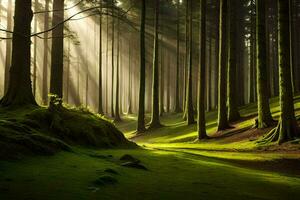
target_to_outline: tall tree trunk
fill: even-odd
[[[64,0],[53,0],[53,8],[54,10],[58,10],[57,12],[53,12],[52,23],[52,27],[57,26],[52,32],[52,40],[51,61],[51,68],[50,89],[50,93],[56,95],[60,98],[64,97],[63,96],[63,67],[64,45],[64,26],[63,24],[57,25],[64,20]]]
[[[216,14],[215,35],[215,78],[214,82],[215,86],[214,94],[215,102],[215,109],[218,108],[218,85],[219,63],[219,57],[220,41],[219,43],[220,37],[219,38],[220,32],[219,26],[220,22],[220,5],[219,1],[217,1],[215,2],[216,6]]]
[[[250,75],[249,92],[249,102],[251,103],[255,102],[255,84],[255,78],[256,58],[255,60],[256,56],[256,30],[255,6],[255,0],[251,0],[251,5],[250,3],[251,9],[251,16],[250,20],[251,26],[250,47],[250,72],[249,77]]]
[[[158,52],[159,49],[158,44],[158,36],[159,16],[159,0],[155,0],[155,18],[154,37],[154,41],[153,60],[153,70],[152,89],[152,107],[151,118],[150,127],[151,129],[160,127],[161,126],[159,117],[159,71]]]
[[[115,43],[115,22],[114,15],[115,11],[114,6],[115,6],[113,1],[112,6],[112,37],[112,43],[111,41],[112,48],[111,63],[112,61],[111,70],[111,116],[114,117],[115,117],[114,110],[114,67],[115,59],[114,55]]]
[[[36,89],[37,79],[37,38],[35,35],[34,39],[34,43],[33,41],[34,48],[33,63],[33,93],[34,97],[36,97],[36,93],[37,87]],[[36,15],[34,18],[34,31],[35,33],[37,32],[38,20]],[[38,0],[35,0],[34,3],[34,10],[37,11],[38,5]]]
[[[179,82],[180,82],[179,77],[180,79],[179,75],[180,71],[179,72],[180,66],[180,9],[180,0],[177,0],[177,35],[177,41],[176,52],[177,56],[176,68],[176,82],[175,103],[175,113],[178,113],[182,111],[180,106],[180,102],[179,89],[180,89]]]
[[[226,53],[226,49],[227,27],[227,0],[221,0],[220,3],[220,21],[219,33],[220,31],[219,38],[220,43],[219,45],[220,49],[219,50],[219,72],[218,91],[218,131],[224,130],[228,128],[229,128],[226,105]]]
[[[129,85],[128,92],[128,105],[127,114],[132,114],[132,90],[131,92],[132,88],[132,65],[131,58],[132,60],[131,55],[131,43],[132,45],[131,41],[132,35],[130,34],[129,38],[128,42],[129,40],[128,47],[128,60],[129,64],[128,62],[129,67],[128,72],[128,87]]]
[[[299,136],[299,131],[296,120],[295,116],[294,107],[292,85],[291,75],[290,56],[290,33],[289,22],[290,24],[289,15],[289,6],[290,0],[278,0],[278,12],[279,18],[278,23],[279,43],[278,41],[279,49],[279,68],[280,104],[280,110],[281,108],[280,116],[280,120],[277,127],[270,132],[261,142],[265,143],[270,142],[277,142],[280,144],[287,141],[291,140]]]
[[[257,61],[257,77],[257,89],[258,115],[257,124],[256,124],[258,128],[265,128],[271,126],[273,123],[273,119],[270,110],[268,94],[269,94],[267,87],[268,82],[267,75],[267,54],[266,39],[267,41],[266,34],[266,19],[265,8],[266,10],[265,4],[265,0],[256,0],[256,13],[257,17],[256,22],[257,25],[256,32]]]
[[[11,40],[7,40],[6,43],[6,50],[5,65],[5,69],[4,86],[4,93],[6,93],[8,89],[10,73],[11,62],[12,56],[12,44]],[[8,30],[12,30],[12,0],[8,0],[7,11],[7,28]],[[11,34],[9,33],[7,33],[7,37],[10,38],[11,36]]]
[[[206,0],[201,0],[200,15],[200,20],[201,26],[200,33],[200,65],[198,77],[198,118],[197,122],[198,126],[197,125],[198,133],[198,139],[200,140],[206,138],[207,138],[206,130],[205,109],[205,89],[206,85],[205,85],[206,57],[206,5]]]
[[[186,0],[185,8],[186,6],[185,13],[186,11],[185,16],[185,58],[184,75],[184,89],[183,94],[184,92],[183,105],[183,109],[184,107],[183,114],[183,119],[186,120],[187,118],[187,101],[186,103],[187,98],[187,94],[188,76],[187,78],[188,74],[189,52],[189,1],[191,0]]]
[[[146,0],[142,0],[141,12],[140,37],[140,76],[139,101],[138,116],[137,133],[141,133],[145,131],[145,66],[146,68],[145,63],[145,52],[145,26],[146,6]]]
[[[120,46],[120,22],[119,18],[118,16],[117,22],[117,61],[116,78],[116,86],[115,103],[115,116],[114,121],[116,122],[120,122],[122,121],[120,115],[120,84],[119,86],[120,80]],[[119,14],[119,9],[118,11],[118,15],[119,17],[120,12]]]
[[[31,8],[32,4],[31,0],[16,0],[15,3],[14,26],[12,46],[12,63],[9,76],[8,89],[5,95],[1,101],[1,106],[24,105],[29,104],[36,105],[36,103],[32,91],[30,72],[31,61],[30,51],[30,47],[31,43],[29,35],[31,34],[31,24],[33,16],[33,13]]]
[[[236,78],[237,58],[236,43],[237,31],[236,21],[237,22],[236,16],[237,18],[236,11],[236,4],[237,4],[236,0],[229,0],[229,13],[230,17],[229,24],[229,34],[230,32],[229,39],[229,46],[228,67],[228,78],[227,82],[228,86],[228,100],[227,98],[228,106],[228,119],[230,122],[237,121],[240,117],[237,104],[236,85]]]
[[[109,81],[108,76],[109,68],[108,64],[109,52],[109,36],[108,38],[109,32],[109,17],[107,14],[106,20],[107,24],[106,22],[106,31],[107,35],[106,40],[106,106],[105,104],[106,109],[106,113],[108,116],[109,112],[109,106],[108,108],[109,102],[109,92],[108,79]]]
[[[187,119],[187,124],[190,125],[194,123],[195,123],[194,117],[193,98],[193,82],[192,77],[193,71],[192,73],[193,67],[193,43],[193,19],[193,9],[192,0],[190,0],[189,7],[189,53],[188,72],[188,76],[186,94],[186,109],[187,115],[186,113]]]
[[[42,95],[43,104],[47,105],[46,104],[48,103],[48,58],[49,52],[48,54],[49,49],[48,36],[49,35],[48,32],[46,32],[44,33],[44,37],[43,44],[44,42],[43,59],[43,73],[42,80],[43,84]],[[49,14],[50,13],[46,12],[44,14],[44,30],[47,30],[49,27]],[[50,0],[45,0],[45,10],[47,11],[49,10],[49,6]]]
[[[102,115],[104,114],[103,107],[103,88],[102,79],[103,69],[102,65],[103,61],[102,50],[102,2],[100,2],[100,6],[101,6],[100,10],[99,23],[99,72],[98,83],[99,83],[98,87],[99,91],[98,96],[98,112],[101,116]]]
[[[165,50],[163,46],[163,35],[161,39],[160,52],[161,50],[160,57],[161,62],[160,67],[160,115],[161,117],[164,113],[165,112],[164,107],[164,82],[165,84],[164,77],[165,79],[164,74],[165,74],[164,69],[165,64],[164,66],[164,64]]]

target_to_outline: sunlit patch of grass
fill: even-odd
[[[248,150],[252,148],[256,148],[257,146],[255,143],[248,140],[239,141],[231,143],[224,144],[224,142],[212,141],[208,141],[198,144],[193,143],[197,138],[197,132],[196,125],[187,126],[185,122],[182,121],[182,113],[178,114],[172,114],[164,115],[161,120],[165,127],[159,129],[148,131],[144,135],[133,139],[140,144],[144,144],[148,145],[152,144],[165,146],[172,145],[190,145],[195,148],[222,149],[231,149]],[[254,103],[247,105],[240,108],[240,113],[245,119],[234,125],[237,130],[251,128],[254,124],[257,113],[257,105]],[[126,122],[117,125],[121,130],[125,132],[125,135],[129,138],[133,137],[136,134],[134,134],[136,126],[136,117],[130,117],[125,119]],[[217,111],[213,111],[206,114],[206,121],[207,131],[208,135],[212,136],[216,132],[217,128]],[[277,120],[279,119],[280,111],[279,98],[277,97],[270,99],[270,106],[273,117]],[[296,115],[300,115],[300,95],[295,98],[295,105]],[[147,116],[147,121],[149,121],[149,116]]]
[[[167,199],[226,199],[237,200],[242,199],[246,200],[259,199],[291,199],[300,195],[300,183],[299,178],[287,176],[272,172],[268,172],[239,167],[224,161],[206,157],[193,150],[184,150],[187,152],[177,152],[150,150],[99,150],[76,149],[76,153],[67,153],[63,152],[51,157],[38,157],[30,158],[16,162],[8,162],[0,161],[0,186],[1,190],[0,199],[84,199]],[[147,171],[123,167],[118,164],[119,158],[125,154],[129,154],[140,160],[150,170]],[[116,180],[116,184],[100,185],[95,185],[94,182],[100,177],[108,175],[104,170],[109,169],[113,169],[119,173],[114,175],[109,175]],[[91,157],[90,154],[109,156],[107,159]],[[227,153],[228,157],[237,157],[231,153]]]

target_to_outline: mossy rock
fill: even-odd
[[[27,107],[8,109],[9,108],[0,108],[0,158],[20,157],[23,154],[51,155],[62,150],[71,151],[71,145],[81,145],[85,146],[105,149],[118,148],[137,148],[136,144],[127,140],[121,132],[110,122],[104,118],[93,113],[77,109],[68,109],[62,106],[54,109],[39,107]]]

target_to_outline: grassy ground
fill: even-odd
[[[50,157],[37,157],[25,159],[20,161],[0,162],[0,199],[32,199],[30,200],[49,199],[273,199],[297,199],[300,194],[300,177],[293,176],[239,167],[231,163],[201,156],[188,155],[178,152],[176,153],[172,152],[148,150],[116,150],[106,151],[84,150],[80,149],[75,153],[59,153],[58,155]],[[124,154],[130,154],[141,160],[144,165],[148,168],[148,171],[123,167],[118,164],[118,159]],[[106,168],[114,169],[119,175],[110,175],[118,181],[117,183],[97,186],[93,183],[97,178],[109,173],[104,172]],[[96,158],[88,155],[91,154],[112,155],[112,158]]]
[[[194,141],[197,135],[195,126],[187,126],[182,122],[180,114],[168,115],[163,117],[162,121],[165,127],[161,129],[149,132],[139,137],[134,137],[134,132],[136,121],[135,116],[126,117],[124,122],[117,125],[126,135],[145,148],[141,149],[129,150],[99,150],[73,146],[74,152],[62,152],[50,157],[26,157],[20,160],[0,161],[0,199],[28,199],[32,200],[49,199],[158,199],[250,199],[298,199],[300,195],[300,156],[298,143],[285,145],[279,149],[270,147],[267,152],[264,146],[261,150],[253,140],[259,138],[267,129],[260,132],[251,129],[255,115],[255,104],[242,108],[241,112],[244,119],[234,124],[235,128],[227,132],[215,134],[216,124],[216,113],[212,112],[207,114],[207,127],[210,136],[215,138],[199,143]],[[124,167],[119,159],[124,154],[129,154],[140,160],[148,170]],[[271,106],[274,117],[278,117],[279,112],[278,99],[272,99]],[[300,101],[297,97],[295,103],[299,116]],[[101,183],[95,181],[105,178]]]

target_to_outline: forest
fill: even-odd
[[[221,199],[240,200],[269,199],[288,200],[299,199],[300,191],[300,0],[0,0],[0,200],[22,200],[129,199],[195,199],[216,200]]]

